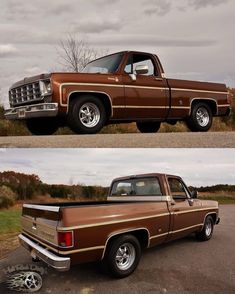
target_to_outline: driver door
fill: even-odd
[[[166,117],[168,112],[169,106],[169,92],[167,84],[166,79],[161,77],[160,72],[157,67],[156,63],[152,55],[145,54],[141,53],[130,53],[129,57],[125,66],[124,71],[123,79],[125,92],[125,98],[126,114],[128,119],[162,119]],[[140,66],[147,66],[147,73],[141,74],[137,74],[136,68]]]
[[[200,218],[198,214],[201,211],[198,211],[199,206],[198,202],[191,199],[189,190],[180,178],[174,177],[168,177],[168,183],[170,192],[173,200],[171,203],[169,208],[172,215],[171,233],[168,239],[172,240],[180,238],[189,234],[195,230],[200,222],[199,221]]]

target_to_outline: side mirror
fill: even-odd
[[[129,74],[129,75],[132,80],[132,81],[136,81],[136,79],[137,79],[135,74]]]
[[[148,65],[137,65],[135,69],[136,74],[141,74],[139,75],[146,74],[150,71],[149,70]]]
[[[196,199],[198,196],[198,192],[195,190],[194,189],[191,193],[191,197],[192,199]]]

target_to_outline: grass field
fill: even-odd
[[[6,210],[1,210],[0,213],[0,259],[5,257],[10,252],[15,249],[19,246],[19,244],[17,236],[21,229],[20,219],[21,213],[21,209],[19,208],[14,208]]]
[[[1,236],[4,235],[6,236],[8,234],[15,234],[19,232],[20,230],[20,223],[21,209],[19,208],[13,208],[15,209],[1,210],[0,213],[0,240],[2,240]]]

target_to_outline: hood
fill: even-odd
[[[46,73],[44,74],[37,75],[30,77],[26,77],[23,79],[19,81],[18,81],[11,86],[10,89],[10,90],[14,88],[15,88],[28,84],[32,83],[39,80],[48,79],[52,76],[51,75],[50,73]]]

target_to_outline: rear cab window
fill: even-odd
[[[110,196],[119,196],[120,198],[123,196],[162,196],[162,193],[160,184],[158,178],[152,177],[147,177],[149,178],[144,178],[132,179],[117,181],[113,183],[111,190]]]

